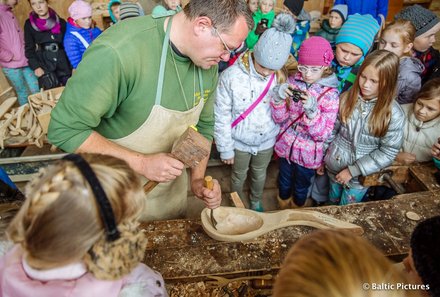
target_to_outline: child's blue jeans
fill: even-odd
[[[299,206],[303,206],[307,198],[308,190],[311,184],[312,177],[315,175],[315,170],[306,168],[292,162],[290,163],[284,158],[279,158],[279,167],[280,165],[278,182],[279,188],[279,197],[282,199],[287,199],[293,195],[295,204]]]
[[[19,103],[21,105],[28,103],[28,96],[31,94],[38,93],[39,91],[37,78],[33,72],[30,67],[26,66],[27,67],[15,68],[2,68],[5,75],[9,80],[16,91]]]

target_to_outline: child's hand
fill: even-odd
[[[285,83],[277,85],[273,88],[274,96],[274,102],[275,104],[279,104],[281,103],[289,97],[293,95],[291,90],[289,88],[290,85],[288,83]]]
[[[431,151],[433,157],[439,159],[440,161],[440,137],[439,137],[437,142],[433,144]]]
[[[233,165],[234,163],[234,158],[230,158],[232,159],[222,159],[221,161],[225,164],[229,165]]]
[[[344,185],[348,183],[352,178],[352,176],[348,168],[347,168],[343,170],[336,175],[336,181],[340,184]]]
[[[399,152],[396,158],[396,161],[399,163],[407,165],[412,163],[416,161],[416,155],[414,154],[409,153],[405,152]]]
[[[305,113],[309,119],[313,119],[316,116],[317,112],[317,102],[316,98],[306,91],[303,91],[302,95],[301,96],[301,102],[302,102]]]
[[[321,166],[316,169],[316,174],[320,175],[324,175],[325,171],[325,166],[323,163]]]

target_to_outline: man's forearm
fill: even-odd
[[[109,155],[121,159],[125,160],[135,171],[141,173],[141,162],[143,154],[133,151],[127,148],[121,146],[109,140],[95,131],[93,131],[87,139],[80,145],[76,151],[78,153],[95,153]]]

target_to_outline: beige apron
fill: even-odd
[[[155,103],[149,116],[143,124],[136,130],[130,134],[122,138],[111,140],[122,146],[144,154],[151,154],[163,152],[170,152],[174,143],[185,130],[191,125],[197,124],[204,105],[204,101],[202,97],[198,105],[184,112],[172,110],[165,108],[160,105],[161,101],[166,58],[169,45],[169,33],[171,25],[171,17],[167,26],[166,35],[163,44],[156,97]],[[181,218],[185,217],[187,205],[188,177],[185,169],[182,174],[173,181],[165,183],[159,183],[146,197],[146,203],[142,215],[141,220],[145,221]],[[200,86],[200,94],[204,95],[202,78],[200,68],[198,68],[198,74]]]

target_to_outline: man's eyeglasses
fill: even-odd
[[[309,72],[313,74],[317,74],[318,73],[322,70],[324,66],[314,67],[310,67],[302,65],[298,65],[297,69],[302,73],[306,73]]]
[[[224,46],[225,54],[227,53],[231,56],[235,55],[235,50],[231,50],[227,45],[226,43],[219,33],[216,27],[212,26],[213,30],[219,38],[223,44]]]

